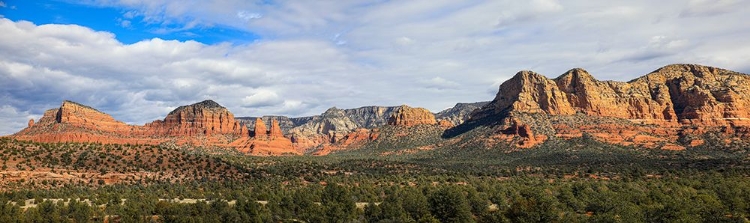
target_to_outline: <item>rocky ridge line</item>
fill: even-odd
[[[728,70],[698,65],[676,64],[663,67],[644,76],[628,82],[598,81],[585,70],[578,68],[570,70],[555,79],[550,79],[531,71],[522,71],[501,85],[495,99],[487,105],[474,112],[468,122],[476,124],[480,122],[494,122],[506,129],[512,129],[518,126],[530,125],[532,130],[546,132],[546,135],[567,138],[581,137],[584,133],[593,135],[596,139],[606,142],[625,145],[634,145],[672,149],[684,149],[683,145],[675,145],[679,135],[693,135],[705,132],[705,130],[693,131],[689,129],[722,128],[730,128],[735,132],[745,132],[750,123],[750,76]],[[592,125],[595,118],[621,119],[626,122],[611,121],[611,124]],[[510,141],[520,134],[514,133],[497,136]],[[536,144],[544,142],[526,137],[519,137],[532,142],[523,145]],[[520,118],[530,116],[525,114],[537,114],[534,116],[543,118]],[[699,141],[691,142],[691,146],[700,145]]]

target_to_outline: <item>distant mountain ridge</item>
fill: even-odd
[[[226,108],[211,100],[178,107],[164,118],[141,126],[125,124],[93,108],[70,101],[64,101],[60,108],[48,110],[39,121],[30,120],[27,128],[11,136],[17,139],[47,142],[87,142],[145,144],[173,143],[186,145],[230,148],[253,155],[311,154],[322,155],[341,150],[389,146],[388,155],[441,148],[454,149],[469,147],[493,148],[501,143],[517,149],[531,148],[544,143],[585,137],[611,144],[670,150],[681,150],[710,143],[729,144],[746,141],[750,136],[750,75],[723,69],[693,64],[676,64],[666,66],[628,82],[599,81],[582,68],[571,69],[553,80],[532,71],[521,71],[501,85],[495,98],[491,102],[459,103],[453,107],[437,113],[404,105],[391,107],[371,106],[349,109],[330,108],[320,115],[291,118],[282,116],[246,117],[235,118]]]
[[[380,127],[386,125],[389,117],[401,106],[365,106],[363,107],[348,109],[339,109],[335,107],[330,108],[320,115],[300,117],[272,116],[265,116],[259,117],[268,125],[273,118],[279,121],[282,131],[288,133],[293,129],[304,125],[313,122],[345,123],[351,121],[356,125],[351,125],[339,124],[339,130],[346,130],[350,131],[359,128],[365,128],[370,129]],[[447,120],[454,125],[458,125],[469,118],[471,112],[489,103],[489,100],[484,102],[464,103],[458,103],[453,107],[444,110],[434,114],[437,121],[442,120]],[[253,126],[257,117],[237,117],[239,122],[248,126]],[[341,127],[348,126],[344,128]]]

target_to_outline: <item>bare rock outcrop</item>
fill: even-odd
[[[257,118],[254,124],[253,135],[253,137],[258,138],[263,138],[267,137],[267,128],[265,124],[261,118]]]
[[[277,120],[273,119],[271,122],[271,127],[269,131],[269,137],[272,138],[283,138],[284,136],[279,125],[279,123]]]
[[[181,106],[169,113],[164,120],[158,120],[146,125],[148,129],[158,135],[179,136],[212,135],[210,134],[229,134],[244,135],[243,128],[234,118],[233,114],[224,107],[211,100],[206,100],[201,102],[185,106]]]
[[[310,121],[298,127],[293,128],[290,132],[293,140],[300,149],[307,149],[317,147],[321,145],[328,145],[337,144],[346,137],[349,133],[354,131],[359,128],[359,125],[350,119],[343,110],[333,107],[325,111],[322,115],[315,117]]]
[[[152,122],[142,126],[125,124],[104,113],[90,107],[69,101],[64,101],[60,108],[46,111],[43,117],[37,123],[31,124],[25,129],[12,136],[18,139],[45,142],[95,142],[111,144],[158,144],[168,142],[184,145],[190,145],[229,148],[235,148],[242,152],[258,155],[268,155],[301,154],[293,146],[290,139],[286,138],[281,132],[278,122],[273,122],[270,131],[266,131],[265,123],[257,122],[253,132],[255,137],[251,137],[247,127],[238,123],[231,112],[214,101],[208,100],[194,104],[180,107],[169,113],[165,119]]]
[[[139,140],[130,138],[133,127],[122,122],[116,120],[110,116],[95,109],[81,104],[65,100],[59,108],[47,110],[38,122],[29,121],[28,127],[13,135],[16,139],[29,140],[43,142],[90,142],[113,143],[129,143],[141,141],[149,141],[150,139]]]
[[[265,123],[261,118],[257,118],[255,122],[254,130],[251,135],[253,137],[245,137],[237,139],[229,144],[231,147],[235,147],[239,151],[246,154],[264,156],[289,155],[299,155],[303,154],[293,146],[291,139],[285,137],[281,131],[279,124],[275,119],[271,121],[271,127],[269,131],[265,124]]]
[[[464,103],[457,103],[452,107],[439,112],[435,114],[436,119],[440,122],[441,121],[445,121],[450,122],[451,125],[454,126],[461,124],[469,118],[473,111],[483,107],[489,103],[489,100],[484,102]],[[447,122],[440,125],[444,125],[447,126]]]
[[[417,125],[433,125],[437,124],[435,117],[431,112],[426,109],[422,108],[413,108],[405,105],[401,105],[389,118],[388,121],[388,125],[403,126],[409,127]]]
[[[566,137],[588,133],[603,141],[629,145],[661,146],[661,148],[673,150],[683,147],[673,144],[675,136],[689,126],[716,127],[750,126],[750,76],[727,70],[699,65],[677,64],[663,67],[644,76],[628,82],[598,81],[585,70],[578,68],[570,70],[555,79],[550,79],[531,71],[522,71],[501,85],[494,100],[472,114],[471,121],[504,119],[515,113],[540,114],[551,116],[568,116],[579,115],[628,120],[627,124],[593,126],[585,122],[577,124],[554,124],[554,133],[548,134]],[[630,134],[634,137],[622,137]]]

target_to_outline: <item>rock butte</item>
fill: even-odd
[[[485,140],[487,145],[500,142],[509,143],[517,148],[531,148],[551,139],[565,139],[588,137],[604,142],[622,145],[677,150],[703,145],[706,141],[699,136],[708,133],[718,133],[727,141],[746,139],[750,134],[750,76],[727,70],[699,65],[675,64],[660,68],[646,75],[628,82],[598,81],[585,70],[578,68],[570,70],[553,80],[531,71],[522,71],[501,85],[495,98],[492,102],[461,103],[436,115],[423,108],[370,106],[354,109],[331,108],[319,116],[292,118],[277,116],[237,120],[232,113],[217,103],[209,100],[177,108],[162,119],[140,126],[126,124],[90,107],[66,100],[59,108],[48,110],[39,121],[29,120],[27,128],[13,135],[17,139],[45,142],[81,142],[158,144],[167,142],[188,145],[234,148],[241,152],[256,155],[311,154],[324,155],[334,151],[357,147],[381,137],[380,128],[387,125],[397,128],[409,128],[422,125],[433,125],[445,129],[444,138],[454,137],[479,126],[489,126],[492,133],[486,137],[478,137],[472,140]],[[255,123],[251,131],[247,130],[246,123]]]
[[[25,129],[13,135],[16,139],[44,142],[96,142],[110,144],[157,144],[171,142],[181,145],[228,147],[236,148],[240,151],[258,155],[300,154],[292,146],[290,140],[275,133],[261,133],[265,136],[269,134],[274,137],[251,137],[247,128],[236,121],[232,113],[214,101],[208,100],[194,104],[180,107],[169,113],[164,120],[157,120],[142,126],[130,125],[116,120],[110,116],[90,107],[69,101],[64,101],[60,108],[46,111],[38,123],[31,124]],[[271,129],[279,129],[277,122]]]
[[[431,112],[426,109],[422,108],[412,108],[405,105],[401,105],[396,112],[389,117],[388,122],[389,125],[404,126],[409,127],[417,125],[432,125],[437,124],[435,117]]]

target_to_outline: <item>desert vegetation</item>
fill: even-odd
[[[133,145],[107,145],[91,143],[35,143],[3,139],[0,152],[5,166],[0,209],[1,222],[40,222],[40,218],[54,221],[97,222],[107,220],[126,222],[396,222],[647,222],[677,221],[698,222],[747,222],[750,211],[750,177],[746,150],[711,149],[705,148],[679,152],[626,148],[588,140],[548,142],[540,149],[505,152],[501,148],[487,149],[452,150],[443,148],[398,155],[378,155],[383,144],[321,157],[298,156],[290,157],[252,157],[208,149]],[[46,175],[16,179],[11,175],[18,172]],[[112,180],[112,173],[122,177]]]

